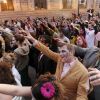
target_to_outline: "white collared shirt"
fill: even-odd
[[[11,70],[14,77],[17,82],[21,84],[21,77],[18,71],[15,67],[15,66],[14,64]]]
[[[76,59],[75,59],[70,63],[65,63],[63,69],[61,76],[62,77],[64,77],[69,71],[75,63]]]

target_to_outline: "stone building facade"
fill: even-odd
[[[49,17],[56,16],[60,16],[71,17],[73,12],[77,14],[78,14],[78,12],[84,13],[83,14],[84,18],[86,18],[87,14],[86,16],[87,9],[91,8],[95,9],[95,11],[99,12],[100,10],[100,0],[0,0],[0,22],[6,19],[12,19],[21,18],[25,18],[29,16],[36,17],[38,16],[43,17],[45,16]]]
[[[1,1],[0,4],[1,2],[0,7],[0,11],[31,11],[43,9],[50,10],[63,10],[61,9],[68,10],[72,10],[77,11],[79,5],[80,11],[81,9],[83,10],[91,8],[93,8],[97,10],[98,8],[100,11],[99,7],[100,9],[100,0],[0,0]],[[6,3],[3,2],[7,1],[6,2]]]

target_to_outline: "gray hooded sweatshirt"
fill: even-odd
[[[29,55],[29,46],[21,46],[23,47],[19,47],[13,51],[15,52],[17,59],[16,57],[15,65],[18,71],[20,71],[24,69],[28,64],[29,60],[28,53]]]

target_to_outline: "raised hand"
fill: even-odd
[[[65,42],[57,37],[52,38],[56,41],[58,42],[56,43],[60,46],[62,46],[66,44]]]
[[[29,41],[34,42],[35,38],[33,37],[32,36],[29,32],[27,32],[25,38],[27,38]]]
[[[90,82],[91,84],[95,86],[100,85],[100,71],[98,69],[94,68],[89,68],[88,71],[89,69]]]
[[[34,41],[34,39],[30,33],[22,29],[21,31],[20,29],[20,34],[21,34],[27,39],[32,42]]]

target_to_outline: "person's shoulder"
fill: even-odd
[[[81,74],[85,73],[83,74],[88,74],[88,71],[86,67],[78,60],[77,59],[78,66],[81,73]]]

